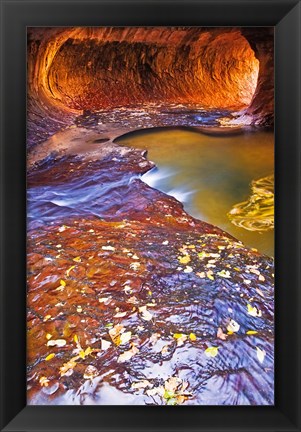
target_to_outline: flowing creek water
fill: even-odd
[[[169,128],[134,133],[109,142],[102,142],[99,121],[105,115],[101,113],[91,116],[96,125],[90,128],[74,127],[57,134],[40,146],[40,161],[28,172],[28,349],[28,404],[173,404],[218,405],[273,404],[273,308],[274,302],[273,279],[273,260],[259,253],[273,254],[273,231],[249,231],[232,224],[227,214],[235,205],[248,199],[251,193],[251,182],[273,174],[273,133],[261,132],[213,136],[193,129]],[[161,390],[176,381],[175,397],[165,397]],[[259,252],[246,248],[216,227],[222,228]],[[115,341],[112,331],[131,338],[123,344]],[[134,386],[145,385],[150,387],[138,389]],[[216,351],[208,356],[208,349]]]
[[[220,227],[242,241],[248,246],[256,248],[261,252],[270,256],[274,256],[274,229],[252,231],[234,225],[227,215],[236,204],[247,201],[251,194],[251,182],[273,174],[274,170],[274,136],[272,132],[260,131],[228,135],[207,135],[196,131],[176,129],[161,130],[156,131],[138,132],[132,133],[116,140],[121,145],[147,150],[149,159],[155,162],[156,168],[145,174],[141,179],[151,186],[173,196],[183,203],[185,210],[194,217]]]

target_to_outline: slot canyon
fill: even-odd
[[[42,28],[28,28],[27,167],[27,265],[28,277],[27,300],[27,392],[29,404],[148,405],[274,405],[274,306],[273,205],[274,43],[273,28],[189,27],[94,27]]]

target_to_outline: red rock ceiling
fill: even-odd
[[[62,112],[75,114],[85,109],[94,110],[110,107],[134,105],[142,103],[159,102],[176,102],[197,104],[203,107],[241,109],[254,106],[258,120],[273,112],[273,91],[272,48],[273,40],[270,29],[208,28],[169,28],[165,27],[145,28],[81,28],[35,28],[29,30],[28,77],[30,105],[36,103],[54,115]]]

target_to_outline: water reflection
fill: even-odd
[[[185,210],[195,217],[201,219],[218,226],[235,236],[249,246],[257,248],[261,252],[272,256],[274,252],[274,230],[253,232],[232,224],[227,215],[234,205],[249,198],[251,181],[273,174],[274,170],[274,136],[272,132],[262,131],[248,132],[237,135],[212,136],[189,130],[171,129],[132,134],[116,140],[119,144],[148,150],[148,158],[156,163],[157,169],[150,172],[143,176],[143,180],[151,186],[171,195],[183,202]]]

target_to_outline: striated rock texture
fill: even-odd
[[[252,33],[249,29],[243,29],[242,34],[248,39],[251,46],[252,47],[259,62],[259,72],[257,86],[251,102],[246,110],[246,114],[252,117],[252,123],[260,125],[273,126],[274,122],[274,28],[266,28],[256,34]]]
[[[247,107],[247,114],[251,116],[251,122],[263,124],[273,122],[273,37],[269,28],[168,28],[164,27],[144,28],[76,28],[31,28],[28,32],[28,119],[29,141],[33,135],[36,143],[72,121],[81,111],[151,103],[192,103],[199,107],[239,110]]]

